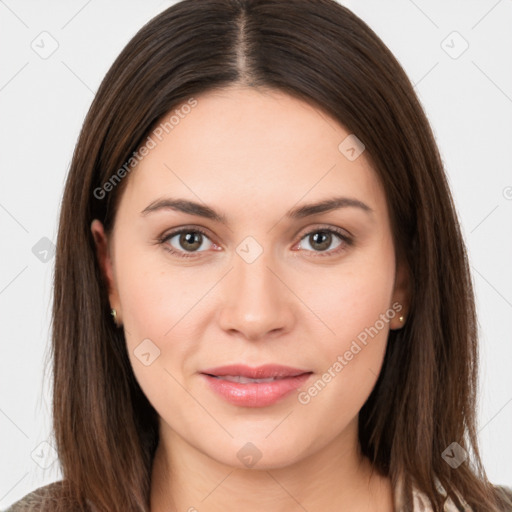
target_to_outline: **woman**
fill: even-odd
[[[475,425],[477,342],[474,298],[463,239],[433,134],[408,78],[392,54],[367,25],[333,0],[184,0],[151,20],[127,45],[106,76],[89,111],[74,154],[62,205],[56,256],[53,320],[54,428],[64,479],[28,495],[10,509],[16,511],[32,504],[42,510],[254,510],[483,511],[512,511],[512,491],[489,483],[480,460]]]

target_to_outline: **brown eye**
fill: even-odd
[[[203,236],[201,233],[195,232],[183,232],[179,235],[178,244],[186,250],[196,251],[201,245]]]
[[[206,252],[199,249],[204,245],[205,240],[209,241],[210,247],[207,246],[206,249],[213,247],[214,245],[203,231],[196,229],[185,228],[168,234],[160,240],[160,241],[168,251],[180,257],[193,257],[195,252],[196,253]]]
[[[301,244],[305,241],[309,244],[310,248],[306,247],[305,249],[314,253],[320,253],[317,255],[324,256],[333,255],[337,254],[348,246],[352,244],[352,240],[340,231],[333,229],[315,229],[317,230],[311,231],[301,238]],[[332,247],[337,239],[338,243]]]
[[[312,247],[320,251],[324,251],[328,249],[332,242],[332,234],[328,232],[324,231],[319,231],[315,233],[308,235],[308,239]]]

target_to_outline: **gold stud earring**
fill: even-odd
[[[399,319],[400,323],[403,323],[405,319],[404,316],[400,316]]]
[[[111,314],[113,318],[114,322],[116,325],[117,327],[117,320],[116,313],[116,309],[112,308],[111,310]]]

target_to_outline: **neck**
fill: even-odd
[[[360,510],[386,512],[393,512],[393,500],[390,480],[374,471],[369,461],[360,452],[357,434],[357,419],[338,437],[315,453],[284,466],[262,469],[227,466],[198,450],[161,422],[160,441],[155,454],[151,479],[151,512],[199,511],[204,512],[230,512],[242,509],[246,512],[259,512],[263,510],[275,512],[291,512],[299,509],[312,510],[355,512]]]

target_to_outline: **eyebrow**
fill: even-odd
[[[163,198],[154,201],[141,211],[141,215],[145,216],[150,213],[162,210],[170,210],[177,211],[209,219],[223,224],[228,225],[227,217],[206,205],[189,200],[183,199]],[[374,213],[374,210],[358,199],[346,197],[333,197],[314,203],[305,204],[290,210],[284,215],[289,219],[296,220],[338,209],[352,207],[358,208],[370,215]]]

